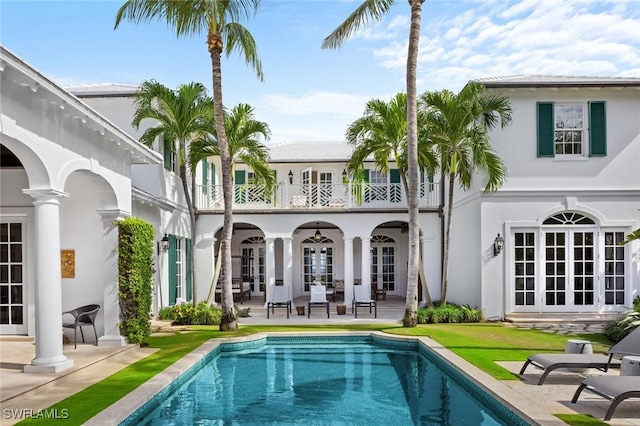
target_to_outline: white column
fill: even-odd
[[[270,294],[271,286],[275,284],[275,250],[274,246],[275,238],[273,237],[265,237],[266,244],[265,251],[265,277],[266,285],[265,292],[266,296],[265,301],[265,308],[267,301],[269,301],[272,295]]]
[[[289,299],[293,301],[293,237],[283,237],[283,269],[283,284],[288,287]]]
[[[117,222],[125,218],[127,214],[120,210],[114,209],[112,210],[97,210],[98,214],[102,217],[103,225],[103,243],[102,247],[103,259],[103,301],[101,309],[104,321],[104,334],[98,340],[98,346],[123,346],[127,343],[125,337],[121,335],[118,325],[120,321],[119,289],[118,268],[118,227]]]
[[[426,263],[428,251],[427,250],[427,246],[434,238],[421,237],[421,243],[422,245],[421,250],[422,266],[424,274],[426,281]],[[420,307],[426,303],[426,292],[422,290],[422,298],[419,302]],[[422,284],[425,288],[428,284],[428,281]]]
[[[361,263],[361,274],[362,284],[368,288],[372,287],[371,286],[371,268],[370,249],[371,245],[370,244],[371,239],[370,235],[365,237],[361,237],[362,242]]]
[[[353,237],[344,237],[344,282],[344,303],[347,304],[351,302],[353,298],[353,289],[354,271],[353,264],[354,266],[353,255]]]
[[[199,301],[203,301],[207,298],[215,271],[215,242],[216,240],[212,233],[210,234],[196,235],[196,261],[197,267],[194,275],[198,284],[197,293]]]
[[[60,251],[60,222],[59,213],[61,197],[67,197],[65,193],[49,189],[47,190],[23,190],[24,193],[34,198],[34,230],[35,260],[35,356],[30,365],[24,366],[24,372],[43,373],[57,373],[73,367],[73,360],[67,358],[63,353],[62,330],[62,297]]]

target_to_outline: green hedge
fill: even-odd
[[[219,325],[222,314],[221,310],[215,307],[207,305],[206,301],[202,301],[195,308],[191,303],[185,304],[179,304],[169,307],[165,307],[161,309],[158,315],[159,319],[172,321],[172,325]]]
[[[121,320],[119,327],[122,334],[127,338],[129,342],[142,344],[146,342],[150,334],[150,314],[151,308],[154,270],[153,265],[153,244],[155,236],[155,232],[152,225],[140,218],[128,218],[118,222],[119,233],[118,254],[119,278],[119,299]]]
[[[419,324],[438,323],[471,323],[484,321],[482,311],[475,308],[471,308],[467,305],[444,304],[442,305],[437,305],[432,308],[419,308],[417,314]]]

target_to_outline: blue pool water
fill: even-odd
[[[517,425],[526,423],[477,387],[452,370],[448,376],[444,370],[451,369],[424,349],[419,350],[415,342],[398,342],[366,337],[336,338],[270,338],[255,342],[247,342],[225,346],[182,377],[181,382],[164,391],[128,419],[125,424],[164,425],[437,425]]]

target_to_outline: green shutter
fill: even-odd
[[[596,102],[589,102],[589,135],[590,149],[589,156],[607,156],[606,131],[606,116],[605,101],[598,101]]]
[[[234,197],[235,203],[246,203],[246,188],[243,188],[239,185],[244,185],[246,181],[246,172],[243,170],[236,170],[234,174]]]
[[[207,193],[208,181],[208,164],[206,160],[207,159],[203,159],[201,165],[202,163],[202,191],[205,195]]]
[[[554,157],[554,133],[555,129],[554,116],[554,103],[537,102],[537,157]]]
[[[172,171],[171,156],[172,158],[171,151],[172,153],[171,146],[171,141],[164,137],[163,142],[163,146],[164,166],[166,170]]]
[[[192,276],[192,267],[191,259],[192,255],[191,244],[191,239],[187,238],[185,240],[185,255],[186,269],[185,267],[186,273],[186,300],[191,300],[193,294],[192,287],[193,283]]]
[[[169,293],[169,305],[175,305],[177,297],[177,269],[176,264],[177,260],[176,243],[176,236],[169,234],[168,237],[169,241],[168,260],[168,271]]]
[[[401,185],[398,185],[401,183],[400,174],[398,169],[389,169],[390,189],[389,195],[390,199],[390,202],[396,203],[400,202],[402,198],[401,193],[402,195]]]

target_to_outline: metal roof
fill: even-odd
[[[597,77],[575,76],[526,75],[521,74],[507,76],[476,79],[470,81],[483,84],[486,88],[533,87],[640,87],[640,78],[632,77]]]
[[[303,141],[299,142],[291,142],[268,145],[270,156],[270,162],[274,163],[281,162],[337,162],[346,161],[351,157],[352,147],[344,141]]]

